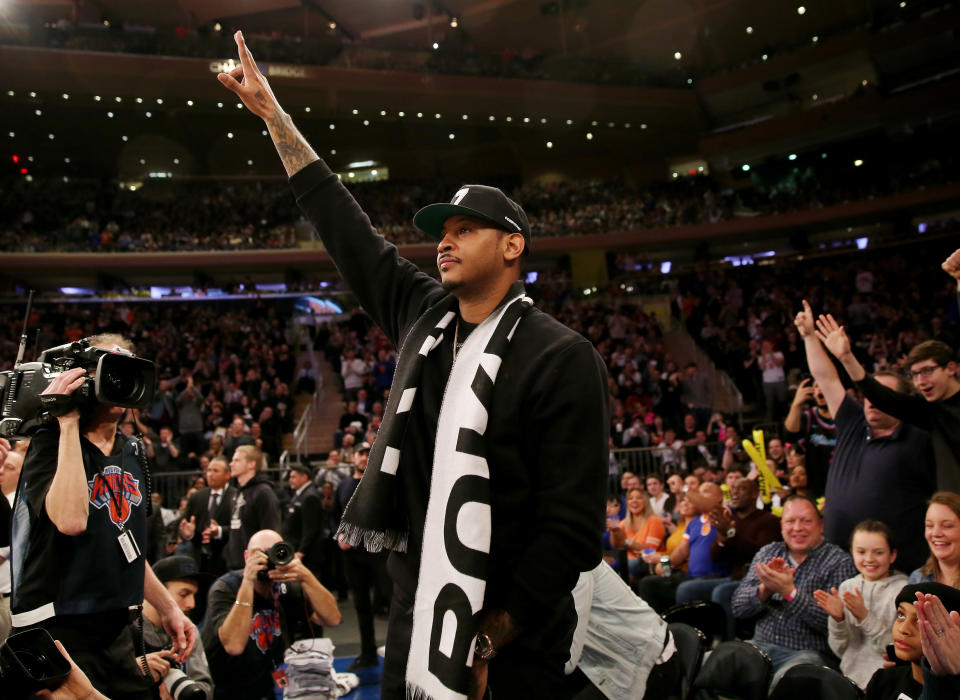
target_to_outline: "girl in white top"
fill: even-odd
[[[839,591],[833,587],[829,593],[822,590],[815,591],[814,595],[820,607],[828,613],[828,642],[831,649],[841,660],[840,670],[861,688],[865,688],[874,672],[882,667],[885,647],[892,641],[892,628],[896,612],[895,599],[907,582],[905,574],[889,569],[896,558],[896,550],[892,548],[892,533],[886,525],[876,520],[865,520],[857,525],[852,535],[851,551],[858,575],[841,583]]]

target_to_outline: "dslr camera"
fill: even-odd
[[[267,558],[267,569],[258,572],[258,579],[265,582],[269,581],[268,571],[290,563],[295,556],[295,550],[293,546],[283,540],[275,543],[265,551]]]
[[[91,345],[88,338],[44,350],[35,362],[18,362],[13,370],[0,372],[0,438],[29,437],[40,427],[76,408],[82,411],[99,403],[141,409],[148,407],[153,398],[156,385],[156,369],[153,363],[121,349],[109,350]],[[93,376],[93,382],[85,382],[71,395],[41,394],[59,374],[76,367],[84,368],[87,377]]]
[[[207,692],[203,687],[186,674],[185,664],[171,662],[170,669],[160,682],[162,683],[173,700],[207,700]],[[150,652],[163,651],[163,648],[147,646],[146,651]]]

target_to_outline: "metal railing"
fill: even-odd
[[[612,450],[612,456],[619,468],[618,476],[622,475],[626,470],[643,477],[654,472],[661,472],[676,471],[679,467],[675,464],[664,467],[661,453],[663,448],[657,447],[642,447],[640,448],[625,448]],[[718,442],[709,442],[704,444],[719,463],[722,457],[723,445]],[[693,468],[688,463],[688,469]]]
[[[297,325],[299,346],[306,346],[309,359],[316,376],[316,389],[293,431],[293,456],[298,463],[306,456],[305,444],[315,412],[324,399],[324,389],[323,378],[318,371],[318,365],[312,342],[305,332],[302,324]],[[279,459],[280,470],[285,470],[289,465],[291,458],[290,450],[283,450]]]

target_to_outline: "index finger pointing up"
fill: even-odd
[[[243,72],[248,78],[252,78],[258,71],[251,53],[247,47],[241,31],[238,30],[235,34],[235,39],[238,46],[239,57],[243,68]]]

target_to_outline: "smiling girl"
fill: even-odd
[[[924,566],[912,572],[909,578],[910,583],[934,581],[960,589],[960,494],[944,491],[934,493],[929,502],[925,520],[925,536],[932,555]]]
[[[906,575],[890,570],[898,552],[892,548],[892,533],[884,523],[874,520],[864,520],[855,527],[851,541],[851,553],[859,575],[842,582],[838,590],[834,587],[830,593],[820,590],[814,592],[814,596],[821,608],[828,613],[829,634],[828,639],[831,650],[841,659],[840,670],[860,687],[865,688],[874,672],[882,666],[884,648],[890,641],[895,614],[894,599],[907,582]]]

